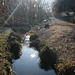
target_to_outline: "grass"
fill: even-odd
[[[20,43],[21,39],[19,34],[15,33],[11,33],[9,37],[8,38],[9,49],[12,54],[13,56],[14,54],[14,59],[15,59],[19,58],[20,54],[21,44]]]
[[[12,54],[10,52],[6,52],[6,57],[9,62],[12,58]]]
[[[3,47],[5,43],[7,40],[6,41],[7,35],[3,33],[0,33],[0,50],[2,46]]]
[[[59,63],[56,65],[55,66],[55,67],[57,70],[58,75],[62,75],[60,74],[65,75],[74,75],[74,71],[75,65],[73,65],[72,60],[68,59],[66,59],[64,63]]]
[[[2,53],[0,53],[0,58],[2,55]]]
[[[64,71],[67,73],[67,69],[69,72],[69,68],[71,72],[73,70],[73,66],[74,68],[75,66],[73,63],[70,63],[70,59],[74,62],[75,62],[75,57],[74,59],[75,55],[75,35],[74,37],[75,33],[75,25],[74,25],[70,23],[64,23],[62,22],[61,24],[57,25],[58,24],[55,25],[51,24],[54,26],[52,26],[48,29],[41,28],[39,31],[37,31],[40,42],[44,42],[44,43],[49,45],[51,48],[55,48],[56,49],[57,57],[57,64],[55,65],[58,73],[61,75],[65,75],[64,74]],[[72,74],[65,74],[66,75],[74,75]],[[64,61],[65,58],[67,59],[65,60]],[[59,73],[63,72],[62,73],[62,74]],[[68,57],[69,59],[67,60]]]
[[[5,66],[8,74],[6,75],[11,75],[12,70],[9,62],[7,61],[6,60]]]
[[[6,58],[2,58],[6,56],[4,55],[8,55],[5,57],[9,57],[10,58],[11,57],[10,53],[6,52],[5,49],[5,48],[7,44],[7,38],[10,33],[10,30],[6,30],[1,33],[0,34],[0,59],[4,60],[0,63],[0,75],[4,75],[3,70],[5,73],[9,73],[6,71],[8,67],[9,71],[11,66],[10,65],[8,66],[3,65],[7,63],[6,61]],[[8,74],[6,75],[10,75],[12,74]],[[6,67],[6,68],[5,69],[5,67]]]
[[[0,46],[0,52],[2,52],[2,48]]]

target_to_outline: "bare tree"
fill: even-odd
[[[10,24],[8,25],[15,24],[17,25],[17,23],[21,25],[22,23],[24,25],[28,23],[31,24],[36,24],[41,22],[48,17],[47,14],[49,10],[46,11],[47,8],[44,7],[48,5],[49,4],[44,2],[46,1],[42,0],[36,0],[38,1],[34,0],[1,0],[5,2],[0,4],[4,4],[0,6],[2,6],[1,9],[6,9],[4,11],[3,17],[4,15],[4,20],[8,19],[9,17],[11,18],[9,19],[8,23]],[[11,17],[9,16],[12,14],[15,9],[15,11],[14,13]],[[0,14],[2,12],[3,14],[3,11],[1,10]]]

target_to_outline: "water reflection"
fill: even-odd
[[[48,64],[40,61],[39,65],[41,69],[47,70],[45,71],[51,70],[51,65]]]
[[[32,57],[30,58],[33,58],[37,55],[34,54],[29,55]]]
[[[39,66],[40,61],[39,63],[38,51],[35,50],[31,48],[29,48],[28,43],[24,43],[23,47],[22,48],[22,53],[21,57],[17,60],[14,60],[14,63],[12,65],[13,72],[14,70],[16,74],[14,75],[51,75],[49,74],[54,75],[55,75],[57,74],[53,71],[55,70],[50,69],[52,70],[46,71],[42,70]]]

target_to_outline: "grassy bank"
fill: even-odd
[[[38,38],[34,40],[32,40],[31,46],[36,47],[38,49],[39,53],[40,51],[43,47],[44,46],[47,44],[51,49],[55,49],[55,52],[54,52],[57,56],[57,60],[55,65],[54,63],[55,71],[56,71],[58,75],[75,75],[75,35],[74,37],[75,33],[75,26],[71,26],[70,24],[70,26],[64,25],[58,25],[54,24],[56,25],[51,26],[51,24],[49,28],[45,28],[43,27],[38,30],[37,31],[34,27],[33,34],[35,32],[37,34]]]
[[[10,30],[6,30],[6,31],[0,33],[0,75],[4,75],[2,74],[7,75],[5,64],[6,62],[6,55],[7,43],[8,36],[10,35],[11,31]]]
[[[13,57],[15,59],[19,58],[20,54],[21,44],[20,45],[21,38],[19,34],[14,32],[11,32],[11,29],[10,31],[8,30],[2,33],[0,33],[0,75],[13,75],[14,74],[11,68],[11,64]],[[16,55],[16,53],[17,53],[17,54]]]

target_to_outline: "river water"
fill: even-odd
[[[25,41],[22,47],[22,54],[19,59],[15,60],[13,60],[12,68],[14,72],[15,70],[15,75],[56,75],[55,71],[53,69],[46,71],[45,70],[40,68],[39,63],[40,63],[38,53],[38,51],[34,49],[29,47],[29,40],[30,36],[28,36],[30,35],[26,36]]]

